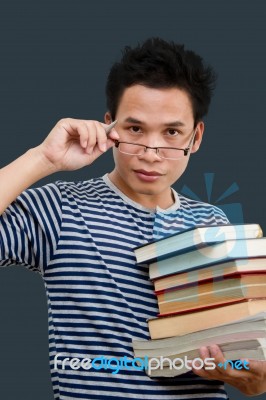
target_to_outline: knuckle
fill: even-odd
[[[80,121],[79,125],[80,129],[80,133],[84,135],[88,134],[87,133],[87,126],[85,122],[86,121]]]
[[[82,120],[82,121],[86,127],[91,128],[95,128],[95,122],[97,121],[91,120]]]
[[[65,117],[67,118],[63,118],[59,121],[61,121],[61,123],[66,123],[64,122],[68,123],[71,122],[72,119],[69,117]]]
[[[59,120],[56,125],[59,126],[61,126],[66,127],[64,126],[69,125],[72,119],[70,118],[63,118]]]

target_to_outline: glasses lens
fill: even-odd
[[[182,150],[170,148],[158,148],[158,155],[162,158],[168,159],[172,159],[174,160],[179,159],[184,157],[184,151]]]
[[[132,155],[143,155],[145,152],[145,146],[140,145],[131,143],[120,142],[119,145],[119,151],[122,153]],[[167,159],[171,159],[176,160],[184,157],[184,151],[182,150],[171,148],[160,148],[160,146],[157,150],[157,154],[162,158]]]
[[[145,147],[136,144],[126,143],[120,142],[119,144],[119,148],[120,152],[127,154],[134,155],[140,155],[144,154],[145,150]]]

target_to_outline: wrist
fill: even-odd
[[[32,167],[36,168],[36,170],[39,179],[54,173],[58,171],[55,165],[46,157],[42,151],[42,149],[41,145],[39,145],[35,147],[28,150],[26,154],[28,154],[30,161],[31,159]]]

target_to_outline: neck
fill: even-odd
[[[167,209],[175,203],[175,198],[171,188],[170,187],[161,193],[157,193],[155,194],[151,192],[149,194],[147,190],[144,192],[140,192],[142,191],[137,192],[130,188],[114,170],[108,176],[110,180],[122,193],[135,202],[141,205],[146,208],[155,209],[158,205],[162,209]]]

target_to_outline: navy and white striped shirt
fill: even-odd
[[[171,232],[185,229],[201,224],[210,225],[229,222],[222,211],[216,207],[180,196],[174,190],[175,204],[166,210],[146,208],[134,202],[117,189],[106,176],[86,181],[72,182],[57,181],[39,188],[27,189],[7,208],[0,218],[0,265],[20,264],[40,273],[46,289],[49,313],[49,346],[52,380],[55,399],[147,399],[152,400],[191,399],[228,399],[223,384],[217,381],[208,381],[189,373],[173,379],[150,379],[144,371],[124,369],[115,374],[112,369],[81,368],[75,369],[66,362],[65,367],[59,362],[64,358],[94,359],[100,357],[133,358],[132,339],[149,339],[147,319],[155,317],[158,311],[152,284],[148,278],[148,267],[136,265],[133,248]],[[54,358],[58,354],[58,365],[55,369]]]

